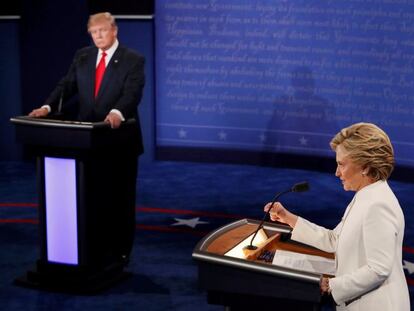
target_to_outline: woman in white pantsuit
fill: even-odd
[[[374,124],[366,123],[357,123],[341,130],[331,141],[330,146],[336,153],[337,168],[336,176],[340,178],[345,191],[356,191],[354,197],[346,209],[341,221],[335,229],[331,230],[318,226],[288,211],[278,201],[270,211],[271,219],[286,223],[292,227],[292,239],[308,244],[328,252],[336,252],[337,274],[332,278],[322,278],[320,284],[322,293],[331,294],[337,305],[337,310],[384,311],[410,311],[409,294],[402,266],[402,245],[404,233],[404,216],[398,201],[387,182],[394,166],[393,148],[387,134]],[[270,203],[265,206],[265,212],[270,208]]]

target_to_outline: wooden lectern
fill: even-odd
[[[284,225],[265,222],[263,229],[267,238],[256,251],[248,252],[244,251],[245,258],[228,257],[229,251],[233,250],[255,232],[260,222],[255,220],[244,219],[229,224],[216,230],[205,237],[198,243],[193,252],[193,258],[197,261],[200,287],[207,291],[208,303],[223,305],[229,310],[319,310],[322,299],[319,287],[319,281],[322,274],[308,272],[276,265],[261,259],[260,253],[284,250],[333,259],[333,254],[323,252],[312,247],[289,240],[291,228]]]
[[[33,118],[27,117],[15,117],[10,120],[15,126],[17,140],[31,150],[36,157],[39,206],[40,257],[36,264],[36,268],[16,280],[17,285],[53,290],[81,293],[94,293],[125,277],[123,269],[128,262],[135,231],[135,185],[137,166],[137,154],[136,149],[137,129],[135,120],[129,120],[114,131],[107,123],[101,122],[94,123]]]

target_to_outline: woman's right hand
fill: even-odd
[[[278,221],[287,224],[293,228],[296,224],[298,217],[298,216],[290,212],[279,202],[275,202],[269,214],[272,221]],[[267,212],[271,207],[272,203],[267,203],[264,208],[264,211]]]

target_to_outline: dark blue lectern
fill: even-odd
[[[40,255],[34,270],[28,271],[26,275],[16,280],[16,284],[52,290],[85,293],[93,293],[105,288],[125,277],[124,268],[128,262],[135,231],[135,192],[137,164],[137,128],[135,120],[126,121],[118,130],[111,129],[108,124],[101,122],[93,123],[32,118],[28,117],[15,117],[10,120],[15,126],[17,140],[28,148],[36,156],[39,203]]]

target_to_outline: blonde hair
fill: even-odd
[[[337,133],[330,143],[330,147],[335,151],[340,144],[345,150],[350,158],[354,163],[359,165],[363,168],[368,170],[367,175],[371,177],[375,180],[385,180],[389,178],[394,168],[394,151],[390,140],[387,134],[377,126],[371,123],[357,123],[343,129]]]
[[[102,22],[109,22],[111,26],[112,27],[116,29],[117,29],[117,25],[115,19],[111,13],[107,12],[103,12],[101,13],[97,13],[89,16],[89,21],[88,19],[87,28],[89,32],[90,27],[94,25],[95,24]]]

